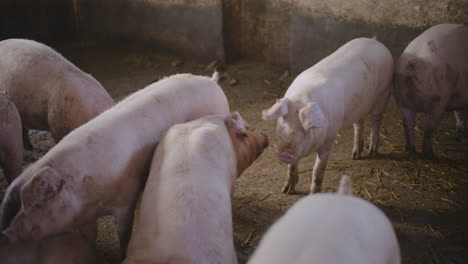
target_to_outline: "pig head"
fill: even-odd
[[[72,191],[61,177],[58,172],[51,167],[45,167],[23,184],[20,183],[20,178],[14,181],[8,189],[5,198],[2,204],[1,229],[3,234],[12,241],[40,240],[44,238],[46,234],[56,233],[60,230],[65,230],[67,224],[75,220],[79,210],[79,201]]]
[[[264,149],[268,147],[269,143],[268,136],[264,133],[258,133],[252,132],[248,130],[250,126],[241,116],[238,112],[234,112],[234,113],[226,118],[224,122],[230,136],[236,156],[237,162],[237,176],[240,176],[244,170],[248,167],[255,161],[257,157],[261,155]]]
[[[279,157],[282,162],[289,164],[293,164],[298,162],[300,158],[308,155],[318,148],[323,141],[327,133],[328,121],[318,104],[314,102],[303,103],[301,102],[292,102],[287,98],[283,98],[278,100],[271,108],[262,111],[262,118],[265,120],[277,120],[276,131],[275,129],[279,153]]]

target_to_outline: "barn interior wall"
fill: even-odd
[[[136,46],[144,46],[156,51],[162,51],[206,61],[215,59],[233,61],[239,58],[250,58],[262,61],[268,64],[285,67],[296,73],[312,65],[346,42],[357,37],[370,37],[375,36],[389,48],[395,57],[399,55],[409,41],[431,25],[442,23],[468,23],[468,0],[388,0],[384,1],[366,0],[173,0],[41,0],[34,1],[24,0],[2,0],[0,4],[0,38],[19,37],[31,38],[48,43],[52,43],[62,40],[77,40],[84,44],[103,42],[113,45]]]
[[[0,39],[13,38],[28,38],[44,42],[51,45],[64,39],[71,39],[75,36],[73,16],[70,1],[56,0],[0,0]]]

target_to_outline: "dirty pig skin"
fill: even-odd
[[[0,166],[3,170],[3,172],[8,183],[10,183],[22,172],[23,150],[23,141],[21,135],[22,128],[20,116],[14,104],[9,97],[7,93],[0,91]]]
[[[96,220],[97,217],[110,214],[115,217],[122,250],[124,252],[130,237],[136,201],[148,174],[153,154],[156,146],[168,128],[177,123],[183,123],[203,116],[215,114],[226,114],[230,113],[227,99],[217,82],[217,72],[211,78],[186,74],[180,74],[168,77],[150,85],[126,98],[94,119],[74,130],[40,159],[25,170],[8,188],[1,206],[1,228],[4,234],[12,240],[38,240]]]
[[[426,158],[435,158],[432,143],[434,135],[445,111],[455,111],[457,138],[462,139],[464,132],[464,119],[462,110],[468,108],[468,25],[446,24],[441,24],[429,28],[411,42],[406,48],[397,62],[395,76],[395,97],[401,113],[406,140],[406,151],[415,153],[415,117],[417,112],[424,112],[424,134],[422,152]]]
[[[277,119],[276,134],[280,160],[288,164],[287,180],[282,192],[294,193],[296,184],[298,180],[298,161],[302,158],[316,151],[317,155],[312,175],[311,193],[320,192],[324,174],[336,136],[339,131],[352,125],[354,126],[354,143],[352,153],[353,159],[360,159],[364,144],[363,125],[365,118],[370,111],[372,118],[372,124],[370,138],[369,155],[377,154],[382,116],[390,95],[393,72],[393,59],[387,48],[375,39],[359,38],[350,41],[312,67],[303,72],[295,79],[286,92],[283,98],[279,99],[271,108],[262,111],[263,120],[273,120]]]
[[[352,182],[345,174],[341,180],[339,189],[337,194],[327,193],[321,193],[303,198],[294,204],[266,233],[247,264],[283,264],[288,263],[301,264],[316,263],[339,264],[347,263],[356,264],[374,264],[378,263],[393,264],[400,264],[400,250],[394,229],[390,221],[381,210],[368,201],[352,195]]]
[[[29,128],[41,130],[50,130],[54,139],[57,143],[72,130],[87,122],[107,109],[114,105],[114,101],[100,83],[90,75],[85,73],[48,46],[35,41],[23,39],[7,39],[0,42],[0,90],[7,91],[18,109],[21,117],[23,128],[24,145],[28,150],[32,148],[27,132]]]
[[[136,227],[131,239],[124,264],[162,263],[171,264],[215,264],[219,263],[228,264],[237,263],[236,255],[233,242],[231,196],[232,196],[236,179],[246,168],[250,166],[268,145],[268,137],[262,133],[255,133],[248,130],[248,125],[236,111],[231,115],[218,115],[205,117],[183,124],[176,125],[170,128],[158,147],[153,158],[150,174],[144,190],[137,218]]]

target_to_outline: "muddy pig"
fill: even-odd
[[[0,263],[7,264],[88,264],[97,263],[94,245],[96,237],[96,225],[89,225],[95,230],[86,230],[86,233],[77,231],[58,235],[44,240],[19,243],[12,243],[4,236],[0,234]]]
[[[3,170],[7,182],[10,183],[22,172],[23,151],[23,141],[21,135],[22,129],[20,116],[14,104],[9,97],[7,93],[0,91],[0,166]]]
[[[435,158],[432,145],[433,136],[445,111],[455,111],[457,138],[462,139],[464,130],[462,109],[468,107],[468,25],[441,24],[429,28],[411,42],[404,51],[397,62],[395,76],[395,97],[401,113],[406,140],[406,151],[415,153],[415,117],[417,112],[425,113],[424,128],[424,135],[422,151],[426,158]]]
[[[275,264],[292,263],[296,264],[317,263],[340,264],[344,263],[357,264],[366,264],[377,263],[400,264],[400,252],[398,242],[392,224],[382,211],[368,201],[352,196],[352,189],[350,180],[346,175],[342,178],[338,194],[323,193],[305,197],[294,204],[265,234],[256,250],[247,264]]]
[[[359,159],[364,146],[363,131],[363,124],[366,116],[370,111],[372,115],[371,142],[369,148],[369,155],[373,155],[377,152],[379,141],[379,133],[383,112],[390,96],[393,71],[393,59],[387,48],[375,39],[359,38],[347,43],[333,53],[302,73],[295,79],[286,92],[284,97],[280,99],[268,110],[263,110],[262,115],[264,120],[272,120],[277,119],[276,134],[280,160],[288,165],[287,181],[283,189],[284,193],[293,193],[298,179],[298,163],[300,158],[308,155],[313,152],[317,153],[312,175],[311,193],[320,191],[324,174],[338,130],[354,125],[354,144],[352,152],[353,159]]]
[[[218,115],[206,117],[171,127],[156,150],[152,163],[151,171],[143,193],[135,230],[132,236],[124,264],[139,263],[193,264],[198,263],[210,264],[219,263],[228,264],[237,263],[233,241],[231,199],[236,179],[262,152],[268,145],[268,138],[265,134],[249,132],[247,125],[240,115],[236,112],[231,115]]]
[[[178,74],[158,81],[131,95],[87,123],[74,130],[35,163],[27,168],[8,188],[0,209],[1,217],[1,226],[3,233],[13,240],[38,240],[96,220],[97,217],[110,214],[115,217],[122,250],[124,252],[130,237],[136,201],[147,177],[155,147],[169,127],[177,123],[183,123],[206,115],[230,113],[227,99],[217,82],[217,73],[211,78],[186,74]]]
[[[32,149],[27,132],[29,128],[41,130],[50,130],[55,141],[58,142],[72,130],[87,122],[114,104],[113,100],[99,82],[90,75],[85,73],[48,46],[31,40],[21,39],[7,39],[0,42],[0,90],[7,91],[18,109],[22,120],[24,144],[27,149]]]

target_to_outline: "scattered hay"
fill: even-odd
[[[243,243],[245,246],[249,246],[249,244],[251,241],[252,237],[255,232],[255,230],[252,230],[247,238]]]

